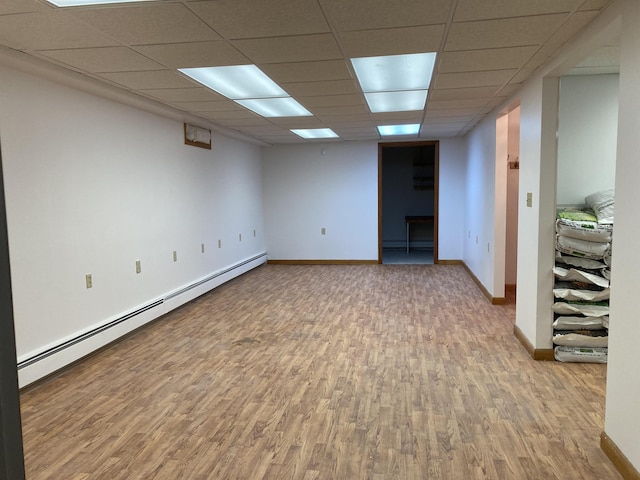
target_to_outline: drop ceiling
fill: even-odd
[[[464,135],[492,109],[515,91],[526,78],[599,14],[611,0],[171,0],[162,0],[88,7],[57,8],[43,0],[0,0],[0,44],[147,98],[269,144],[308,142],[289,131],[293,128],[332,128],[342,140],[380,140],[377,125],[421,123],[420,133],[409,138],[429,139]],[[438,52],[436,67],[424,111],[371,114],[351,68],[350,58],[424,52]],[[199,84],[177,71],[178,68],[255,64],[312,113],[312,117],[263,118]]]

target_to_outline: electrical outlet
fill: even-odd
[[[218,248],[222,248],[222,242],[219,238],[218,243]]]
[[[85,279],[86,283],[86,287],[87,289],[92,288],[92,274],[86,274]]]
[[[205,253],[205,245],[203,242],[201,245],[201,253]]]
[[[240,232],[239,237],[239,242],[243,241],[242,240],[242,235]]]
[[[526,195],[526,203],[527,207],[532,207],[532,193],[530,192],[529,191]]]
[[[173,262],[177,262],[177,251],[174,250],[173,253]]]
[[[253,236],[256,237],[256,231],[254,228],[253,232]]]
[[[321,228],[321,233],[322,235],[326,235],[326,228],[322,227],[324,228]]]
[[[137,274],[141,273],[141,262],[140,260],[136,260],[135,264],[136,268],[136,272]]]

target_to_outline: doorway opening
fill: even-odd
[[[424,141],[401,143],[379,143],[379,204],[378,213],[379,249],[378,262],[384,264],[431,264],[438,263],[438,235],[438,175],[439,141]]]

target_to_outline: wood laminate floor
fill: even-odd
[[[534,362],[513,336],[514,305],[491,306],[461,266],[418,265],[304,266],[266,265],[226,284],[21,396],[27,480],[134,479],[373,479],[550,479],[621,479],[598,446],[603,422],[606,365]]]

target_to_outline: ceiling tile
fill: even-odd
[[[310,62],[271,64],[264,65],[261,69],[278,84],[297,82],[312,81],[339,80],[343,80],[352,79],[346,64],[345,60],[330,60],[326,61]]]
[[[462,22],[452,24],[445,47],[445,51],[467,50],[512,47],[516,46],[539,45],[561,26],[562,22],[567,18],[567,14],[554,14],[552,15],[544,15],[472,22]]]
[[[466,123],[472,120],[475,115],[464,115],[466,116],[444,117],[429,117],[424,119],[423,125],[445,124],[458,123]]]
[[[167,102],[180,102],[219,101],[224,97],[209,89],[202,87],[196,87],[192,88],[179,88],[159,89],[141,90],[141,93],[148,95]]]
[[[219,116],[217,112],[215,112],[210,115],[207,115],[207,118],[223,126],[236,127],[258,126],[265,125],[269,125],[270,123],[262,117],[257,116],[250,118],[224,118],[223,116]]]
[[[213,40],[220,40],[219,36],[201,20],[183,5],[179,3],[158,3],[146,5],[103,8],[74,11],[73,15],[83,22],[87,23],[104,32],[126,45],[164,44]]]
[[[340,32],[339,37],[340,44],[346,56],[351,58],[356,57],[390,55],[438,51],[443,37],[445,25],[431,25],[425,26],[357,31]]]
[[[364,134],[368,135],[373,134],[377,134],[377,130],[374,125],[370,125],[363,127],[358,127],[340,126],[333,128],[336,133],[357,135],[355,134]]]
[[[202,112],[225,111],[248,111],[243,107],[236,103],[221,96],[219,96],[220,100],[216,101],[186,101],[188,102],[180,101],[174,102],[172,103],[182,109],[191,111]]]
[[[468,122],[461,122],[457,123],[451,123],[429,124],[423,124],[421,131],[421,137],[423,132],[438,132],[456,130],[461,130],[466,126]]]
[[[321,120],[329,125],[338,125],[349,124],[363,126],[370,125],[372,121],[370,114],[366,114],[346,115],[317,115]]]
[[[252,62],[232,46],[225,41],[210,41],[206,42],[195,42],[171,44],[150,45],[138,46],[132,47],[137,51],[163,65],[168,68],[189,68],[215,66],[236,65],[250,64]]]
[[[99,48],[90,48],[59,50],[49,50],[41,52],[42,55],[75,68],[87,71],[93,73],[112,72],[154,70],[163,68],[162,66],[126,47],[103,47]]]
[[[23,50],[37,50],[113,46],[118,46],[117,42],[85,25],[76,22],[64,12],[53,10],[47,13],[28,13],[24,14],[0,16],[0,42],[12,48]]]
[[[537,46],[524,46],[522,47],[516,47],[463,51],[445,52],[441,54],[438,69],[438,73],[447,73],[505,69],[514,68],[518,68],[527,62],[535,53],[538,48]]]
[[[255,64],[280,63],[325,60],[342,59],[343,56],[332,34],[314,34],[283,37],[272,37],[256,39],[244,39],[232,41],[232,44]]]
[[[309,109],[313,114],[318,116],[329,115],[343,115],[364,114],[368,112],[368,108],[363,104],[358,105],[337,106],[323,107],[314,107]]]
[[[150,89],[173,88],[186,88],[194,86],[194,82],[176,72],[169,70],[160,70],[156,71],[132,72],[121,72],[100,74],[100,76],[108,80],[132,89]]]
[[[439,100],[456,100],[467,99],[490,98],[497,94],[499,90],[499,86],[485,86],[487,87],[463,88],[454,88],[432,89],[430,93],[430,101]]]
[[[42,3],[37,0],[3,0],[0,4],[0,15],[23,13],[52,10],[54,7],[51,5]]]
[[[487,103],[491,97],[483,97],[479,98],[463,99],[439,100],[430,100],[427,107],[427,115],[430,109],[439,110],[447,109],[468,108],[480,108],[487,104]]]
[[[217,0],[213,1],[192,1],[185,4],[226,39],[252,38],[320,33],[325,33],[330,31],[323,14],[316,0],[272,0],[267,2],[250,0]]]
[[[307,108],[322,107],[343,106],[358,105],[365,106],[364,96],[353,94],[355,95],[336,95],[314,96],[307,97],[305,96],[297,96],[296,99]]]
[[[566,22],[563,23],[562,28],[555,32],[546,42],[544,48],[551,50],[553,54],[557,49],[568,41],[578,33],[583,28],[598,15],[598,11],[584,11],[582,12],[578,12],[568,18]]]
[[[489,1],[467,0],[458,0],[456,10],[454,17],[454,22],[516,17],[539,15],[555,13],[569,13],[578,7],[585,0],[493,0]]]
[[[484,105],[476,107],[460,108],[448,108],[444,109],[432,108],[430,104],[430,106],[426,112],[425,118],[448,117],[463,116],[474,115],[479,112]]]
[[[607,4],[611,3],[612,0],[587,0],[580,8],[580,10],[599,10],[606,6]]]
[[[328,14],[329,20],[338,31],[366,30],[370,29],[389,28],[423,25],[446,24],[451,4],[451,0],[399,0],[392,2],[385,0],[320,0],[324,10]]]
[[[280,83],[281,86],[286,92],[295,97],[301,96],[299,97],[322,95],[334,95],[351,94],[359,92],[359,89],[356,84],[355,81],[350,79],[351,80],[339,80],[317,81],[290,83]]]
[[[324,128],[326,127],[321,120],[316,117],[276,117],[269,120],[276,125],[286,129],[295,128]]]
[[[243,108],[239,110],[217,111],[219,110],[211,111],[202,111],[198,113],[208,118],[219,120],[235,120],[239,119],[252,121],[252,125],[258,124],[262,124],[262,120],[266,120],[263,118],[249,110]],[[254,123],[256,120],[260,120],[260,122]]]
[[[471,72],[449,73],[440,74],[436,75],[434,83],[434,88],[447,88],[452,89],[501,85],[507,83],[512,76],[517,72],[517,69],[510,69],[508,70],[498,70]]]

